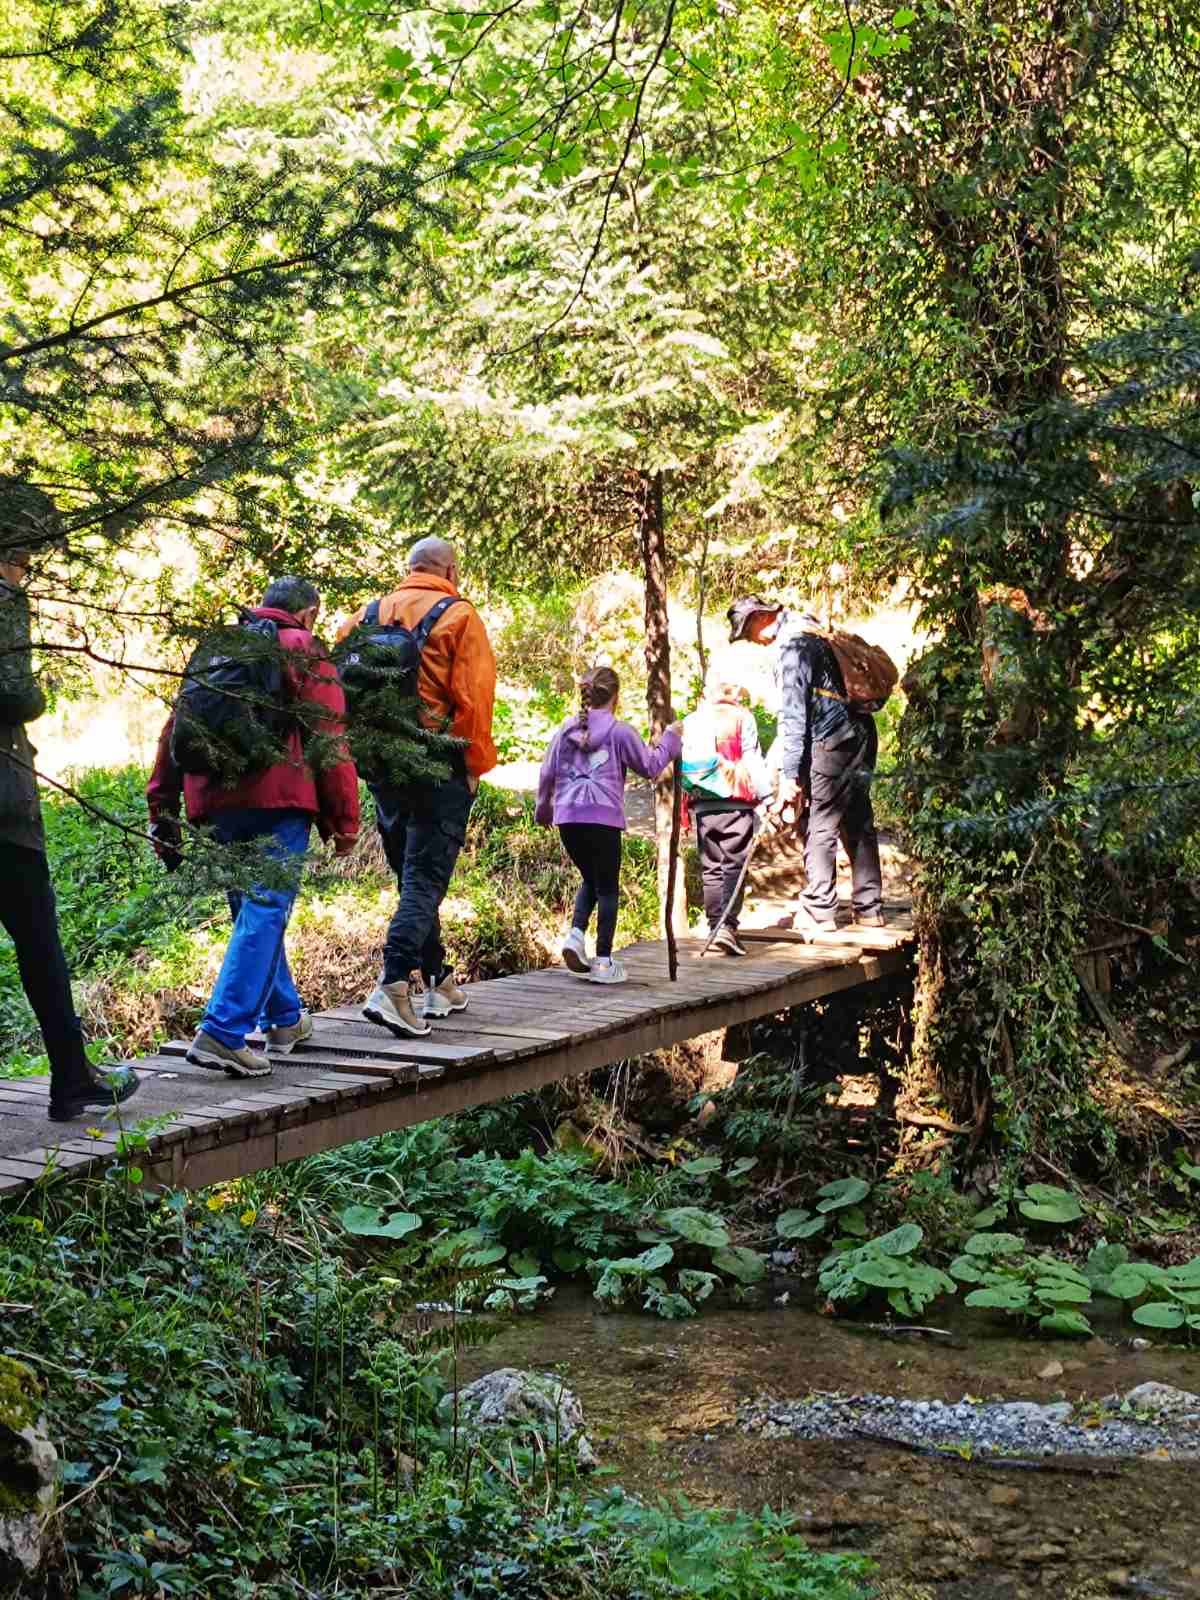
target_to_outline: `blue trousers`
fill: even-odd
[[[231,891],[228,897],[234,928],[201,1028],[227,1048],[240,1049],[254,1028],[291,1026],[299,1020],[302,1008],[286,959],[283,940],[299,886],[290,890],[253,886],[246,891]],[[305,853],[312,819],[305,811],[267,809],[246,809],[220,812],[213,821],[213,836],[222,844],[262,841],[267,855],[282,861]]]

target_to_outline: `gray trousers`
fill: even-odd
[[[882,900],[882,876],[877,836],[870,796],[870,778],[877,760],[878,738],[874,720],[870,717],[854,717],[851,731],[837,743],[813,742],[809,785],[810,805],[805,853],[806,883],[802,899],[810,912],[823,920],[833,917],[837,909],[836,850],[840,838],[852,868],[852,899],[857,915],[879,914]]]

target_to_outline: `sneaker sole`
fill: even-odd
[[[562,961],[569,970],[580,975],[585,975],[590,972],[590,964],[571,947],[564,946],[561,951]]]
[[[384,1016],[378,1009],[364,1006],[362,1014],[367,1020],[388,1030],[398,1037],[425,1037],[433,1031],[428,1025],[423,1028],[410,1026],[400,1021],[394,1021]]]
[[[280,1044],[268,1039],[265,1045],[265,1049],[269,1055],[291,1055],[299,1045],[311,1042],[314,1033],[310,1032],[309,1034],[291,1041],[285,1044]]]
[[[137,1092],[136,1088],[118,1100],[108,1098],[101,1100],[91,1100],[66,1106],[57,1106],[50,1102],[47,1113],[49,1120],[57,1122],[69,1122],[89,1114],[94,1115],[111,1110],[114,1105],[119,1105],[132,1098]]]
[[[594,973],[589,973],[585,980],[598,984],[611,986],[626,983],[628,979],[626,974],[618,977],[603,977],[599,976]]]
[[[443,1000],[437,1009],[423,1008],[421,1015],[430,1020],[443,1019],[447,1016],[465,1011],[468,1007],[468,1001],[464,999],[461,1003],[455,1005]]]
[[[208,1055],[200,1051],[188,1050],[186,1060],[209,1071],[220,1071],[233,1078],[261,1078],[271,1075],[272,1068],[269,1063],[265,1068],[251,1068],[213,1056]]]

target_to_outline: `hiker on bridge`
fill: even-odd
[[[852,869],[852,899],[856,924],[866,927],[882,927],[882,873],[869,787],[877,756],[878,740],[869,700],[852,700],[835,648],[815,615],[787,611],[781,604],[750,596],[738,600],[728,610],[731,643],[742,639],[775,650],[775,675],[780,694],[778,807],[809,808],[805,853],[805,886],[795,905],[795,926],[808,936],[835,931],[837,906],[836,851],[840,836]]]
[[[444,779],[415,779],[408,775],[369,775],[379,831],[388,863],[398,878],[399,901],[386,934],[382,976],[363,1007],[364,1016],[400,1036],[429,1034],[431,1021],[465,1009],[468,1001],[447,965],[440,925],[440,909],[466,835],[469,816],[481,776],[497,764],[492,729],[496,673],[494,655],[483,623],[474,607],[459,592],[459,570],[454,546],[433,536],[416,543],[409,555],[409,575],[395,591],[361,609],[339,629],[339,641],[363,640],[362,654],[395,653],[396,669],[417,694],[423,726],[462,741],[446,758],[451,771]],[[419,968],[424,984],[420,1016],[410,992],[411,974]],[[349,683],[353,672],[343,656],[343,676]]]
[[[33,672],[29,604],[24,585],[33,553],[58,542],[62,535],[58,509],[44,492],[14,479],[0,479],[0,923],[13,941],[22,986],[41,1029],[50,1067],[49,1117],[62,1122],[127,1099],[136,1092],[140,1080],[130,1067],[102,1073],[89,1063],[72,994],[69,971],[59,932],[55,897],[49,873],[34,754],[24,727],[44,714],[48,702]]]
[[[598,665],[580,679],[578,713],[564,722],[554,734],[542,764],[534,819],[543,825],[557,825],[563,846],[583,878],[575,900],[572,925],[561,948],[564,965],[577,976],[595,983],[615,984],[627,981],[625,967],[611,955],[618,913],[622,836],[627,824],[624,803],[625,774],[631,769],[647,779],[657,779],[680,754],[682,723],[675,723],[664,730],[655,746],[646,745],[630,725],[615,718],[620,682],[612,667]],[[585,939],[593,910],[597,915],[596,957],[588,958]]]
[[[187,1057],[194,1064],[238,1078],[259,1078],[272,1072],[270,1054],[287,1054],[313,1034],[313,1024],[296,991],[284,947],[286,929],[298,890],[300,869],[314,821],[323,840],[333,840],[336,854],[349,854],[359,829],[358,777],[343,744],[345,701],[332,660],[313,634],[321,597],[311,581],[284,575],[269,582],[261,605],[246,612],[231,637],[246,635],[246,651],[203,659],[204,643],[188,668],[178,703],[162,732],[147,795],[156,851],[168,867],[178,862],[180,796],[190,824],[207,825],[220,845],[258,845],[282,870],[274,882],[228,892],[233,931],[217,981]],[[272,723],[267,762],[237,773],[213,768],[220,735],[263,721]],[[247,1039],[257,1026],[265,1035],[266,1053],[248,1046]],[[311,747],[317,737],[325,742],[319,760]]]
[[[701,862],[704,907],[713,950],[730,957],[745,956],[746,950],[737,933],[745,885],[745,869],[755,835],[758,806],[772,794],[775,782],[761,751],[756,720],[747,706],[746,691],[728,678],[715,682],[705,700],[683,721],[681,774],[690,814],[695,817],[697,846]]]

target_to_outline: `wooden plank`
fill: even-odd
[[[0,1158],[0,1176],[15,1179],[22,1179],[26,1184],[48,1175],[45,1162],[31,1159],[23,1155]]]

